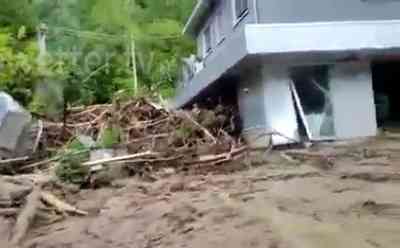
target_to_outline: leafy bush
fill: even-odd
[[[34,59],[36,52],[33,48],[32,43],[28,42],[23,45],[23,51],[17,52],[14,47],[21,47],[22,46],[19,41],[14,38],[7,30],[0,30],[0,90],[8,92],[23,104],[27,105],[31,101],[33,86],[32,81],[38,80],[40,76],[37,69],[37,65]]]
[[[61,158],[59,164],[56,168],[56,176],[61,180],[68,183],[76,184],[80,184],[85,183],[90,171],[89,167],[83,166],[81,162],[87,161],[89,157],[89,153],[90,149],[83,144],[77,139],[74,139],[62,150],[58,154]]]
[[[85,182],[86,182],[88,176],[90,171],[89,172],[89,167],[83,166],[81,162],[82,162],[80,158],[76,156],[67,156],[67,157],[60,161],[60,163],[57,167],[56,170],[56,174],[58,178],[64,182],[70,183],[73,184],[81,184]]]

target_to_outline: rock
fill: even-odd
[[[179,180],[179,181],[173,183],[169,186],[169,190],[171,193],[180,192],[185,190],[185,184],[183,180]]]
[[[115,151],[112,149],[95,149],[97,150],[92,150],[90,153],[90,161],[95,161],[105,159],[109,159],[114,157],[115,155]]]
[[[14,151],[14,157],[17,157],[30,156],[35,153],[38,153],[40,149],[38,149],[39,143],[36,143],[37,141],[40,142],[40,138],[36,136],[41,135],[39,131],[41,128],[43,132],[43,124],[39,121],[34,121],[32,120],[24,129],[19,139],[16,151]],[[36,139],[39,138],[39,140]]]
[[[8,208],[12,206],[13,203],[21,200],[22,199],[31,192],[32,188],[27,186],[12,183],[4,181],[0,178],[0,207],[4,207]]]
[[[79,135],[78,134],[77,139],[85,148],[92,148],[96,146],[96,143],[92,137],[84,135]]]
[[[110,186],[114,180],[122,179],[126,178],[130,176],[129,172],[126,168],[125,164],[121,163],[110,163],[112,164],[104,165],[101,164],[96,166],[91,167],[91,171],[93,174],[90,181],[91,183],[91,187],[96,188],[104,186]],[[97,149],[91,151],[90,156],[90,161],[95,161],[105,159],[109,159],[115,157],[127,155],[126,149]]]
[[[158,176],[160,176],[162,178],[167,178],[172,176],[176,174],[176,170],[173,168],[169,167],[167,168],[162,168],[158,174]]]
[[[24,140],[30,140],[30,127],[32,120],[31,114],[24,109],[10,96],[4,92],[0,92],[0,158],[4,159],[26,155],[28,149],[26,147],[27,142]],[[33,141],[30,148],[33,149]]]

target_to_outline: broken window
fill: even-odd
[[[292,90],[295,100],[296,107],[303,125],[305,127],[307,136],[311,140],[333,139],[335,135],[332,99],[331,101],[330,90],[329,66],[314,66],[312,67],[301,67],[293,68],[291,72]]]

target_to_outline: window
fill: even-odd
[[[234,0],[234,12],[236,20],[237,21],[238,21],[246,15],[248,10],[248,0]]]
[[[224,39],[225,38],[223,32],[223,15],[222,8],[216,12],[216,14],[214,24],[214,28],[215,36],[217,44],[221,43]]]
[[[208,55],[211,52],[212,48],[212,41],[211,32],[211,28],[209,25],[204,31],[204,57]]]

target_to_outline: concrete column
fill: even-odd
[[[267,130],[265,103],[264,87],[262,79],[262,72],[260,66],[257,66],[247,73],[243,73],[239,83],[238,94],[238,102],[243,128],[243,136],[250,145],[254,147],[264,147],[270,144],[269,138],[265,134]]]
[[[332,98],[336,136],[339,139],[347,139],[360,137],[375,136],[377,133],[377,128],[376,111],[374,101],[374,95],[372,81],[372,75],[369,63],[341,63],[333,66],[330,72],[330,83]]]

